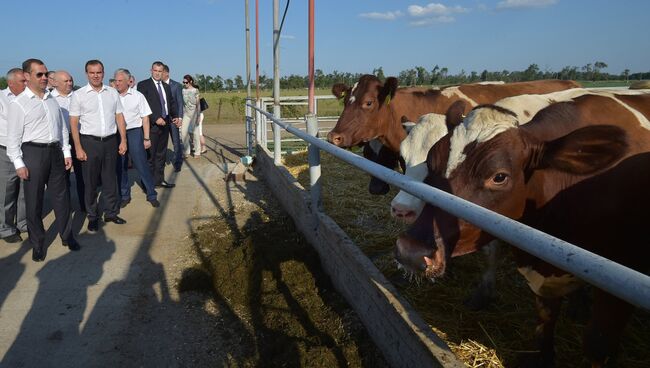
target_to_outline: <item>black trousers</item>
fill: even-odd
[[[154,124],[151,125],[150,133],[151,145],[149,149],[149,155],[148,160],[153,176],[154,185],[159,185],[164,179],[164,171],[166,160],[167,149],[170,132],[170,127],[171,121],[168,116],[166,126],[161,126]]]
[[[85,212],[85,191],[83,177],[82,167],[81,163],[83,163],[77,159],[76,155],[75,144],[74,146],[72,135],[70,135],[69,142],[71,142],[71,153],[73,165],[73,169],[75,177],[77,196],[79,201],[80,209]],[[71,187],[70,176],[72,171],[67,171],[68,186]]]
[[[92,221],[98,218],[98,205],[97,201],[98,193],[97,188],[101,177],[102,195],[106,202],[105,215],[109,217],[115,217],[119,208],[118,201],[119,200],[116,169],[118,152],[118,141],[117,134],[113,135],[102,139],[94,136],[86,135],[80,135],[80,142],[87,156],[87,160],[82,162],[83,179],[85,188],[84,199],[88,219]]]
[[[35,249],[42,249],[44,245],[45,232],[42,218],[43,214],[43,203],[45,190],[47,186],[48,197],[51,199],[57,228],[62,240],[67,241],[72,240],[70,210],[70,198],[66,175],[65,163],[60,144],[52,144],[48,146],[29,142],[22,144],[23,160],[29,172],[29,177],[24,183],[27,225],[29,237],[28,242]]]

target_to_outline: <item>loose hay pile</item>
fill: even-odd
[[[532,346],[532,334],[536,321],[533,295],[519,274],[511,258],[509,249],[500,249],[500,260],[497,271],[497,296],[491,307],[484,311],[469,311],[463,303],[478,282],[484,267],[484,257],[480,252],[454,259],[450,270],[446,277],[433,284],[427,281],[411,282],[397,269],[392,254],[396,238],[406,227],[390,218],[390,201],[398,193],[394,187],[386,196],[373,196],[368,193],[369,175],[325,153],[321,153],[323,205],[326,213],[332,217],[414,307],[437,334],[447,342],[453,352],[469,367],[506,367],[515,365],[517,353],[529,352]],[[637,311],[627,327],[618,362],[620,367],[650,367],[650,316],[645,312]],[[582,356],[581,337],[586,316],[569,318],[564,310],[558,323],[556,337],[557,367],[588,366]],[[309,175],[306,151],[284,157],[284,163],[289,171],[305,188],[309,188]]]

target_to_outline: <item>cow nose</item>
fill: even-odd
[[[343,143],[343,136],[337,133],[331,132],[329,132],[327,137],[329,142],[337,146],[341,146]]]
[[[400,207],[402,206],[397,205],[393,205],[392,207],[391,205],[391,214],[393,217],[398,219],[404,222],[409,224],[414,222],[416,218],[415,213],[415,211],[408,209]]]

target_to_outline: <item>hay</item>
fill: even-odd
[[[397,269],[392,254],[397,235],[407,228],[390,217],[390,201],[398,193],[394,187],[386,196],[373,196],[368,193],[369,175],[325,153],[321,153],[323,205],[327,214],[333,218],[418,312],[437,334],[447,342],[453,352],[469,367],[505,367],[514,365],[518,353],[530,351],[536,319],[534,300],[532,293],[516,269],[508,249],[502,249],[497,272],[497,299],[486,311],[470,311],[462,304],[478,281],[485,266],[484,257],[480,252],[454,259],[447,276],[433,284],[425,280],[412,280]],[[637,310],[626,330],[618,361],[621,367],[650,367],[650,315]],[[585,325],[568,319],[563,312],[556,329],[556,353],[558,366],[579,366],[587,364],[583,359],[581,337]],[[289,171],[306,188],[310,187],[306,151],[284,157],[284,163]]]

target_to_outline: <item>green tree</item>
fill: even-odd
[[[6,77],[0,77],[0,89],[4,89],[7,88],[8,84],[7,83]]]
[[[601,61],[596,61],[594,64],[594,73],[593,80],[598,80],[602,79],[601,70],[607,68],[608,66],[607,64]]]
[[[372,74],[374,74],[377,78],[383,82],[386,78],[384,74],[383,68],[381,66],[373,70]]]
[[[244,85],[242,77],[240,75],[236,75],[234,79],[235,87],[238,90],[242,90],[244,89]]]

